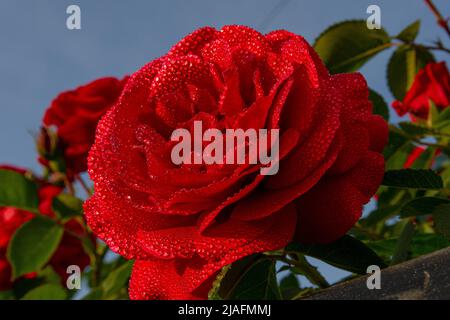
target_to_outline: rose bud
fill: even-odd
[[[60,94],[54,99],[44,115],[43,122],[45,126],[55,126],[57,129],[57,134],[59,142],[59,147],[62,148],[67,170],[69,176],[86,171],[87,167],[87,155],[90,148],[94,141],[96,127],[99,120],[116,101],[119,97],[128,78],[121,80],[114,78],[102,78],[73,90],[64,92]]]
[[[439,63],[430,63],[418,72],[411,87],[402,101],[393,101],[393,107],[401,117],[402,116],[407,113],[409,113],[415,118],[427,119],[430,107],[430,100],[435,104],[437,108],[441,110],[448,107],[450,104],[450,75],[445,62],[441,62]]]

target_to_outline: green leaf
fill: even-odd
[[[347,235],[332,243],[323,245],[318,244],[310,245],[295,243],[291,244],[286,247],[286,252],[298,252],[321,260],[336,267],[359,274],[366,274],[367,267],[371,265],[377,265],[382,268],[385,267],[384,261],[374,252],[359,240]]]
[[[28,273],[37,271],[45,265],[51,257],[57,248],[63,234],[63,228],[50,219],[37,217],[22,225],[14,234],[9,244],[7,254],[8,259],[12,267],[13,278],[17,278]]]
[[[241,279],[238,283],[230,298],[234,300],[251,300],[255,299],[260,300],[272,300],[281,299],[281,294],[279,290],[276,278],[275,261],[268,259],[261,259],[261,260],[252,265],[248,271]]]
[[[14,292],[12,291],[0,291],[0,300],[14,300],[15,298]]]
[[[403,165],[413,149],[413,146],[409,140],[404,136],[399,128],[390,125],[389,132],[389,137],[387,146],[384,148],[383,153],[387,170],[394,169],[398,169],[403,168]]]
[[[363,225],[366,226],[372,226],[378,223],[379,222],[391,217],[395,215],[400,211],[401,205],[397,204],[398,205],[393,205],[380,208],[377,209],[372,211],[363,221]]]
[[[435,122],[434,127],[434,134],[437,135],[444,136],[448,138],[450,138],[450,120],[446,120],[448,121],[439,122]]]
[[[399,122],[398,124],[403,130],[404,131],[410,135],[417,136],[422,136],[432,133],[431,129],[423,125],[410,122]]]
[[[415,258],[419,256],[433,252],[440,249],[445,248],[450,246],[450,242],[442,236],[437,234],[415,234],[413,237],[409,250],[410,250],[410,258]],[[391,259],[398,241],[398,238],[392,238],[390,239],[374,241],[365,241],[365,244],[368,246],[387,261]]]
[[[221,269],[213,283],[212,287],[208,293],[208,300],[222,300],[221,293],[225,296],[227,295],[227,291],[226,293],[221,286],[224,279],[231,267],[231,265],[227,265]],[[231,285],[231,281],[227,281],[230,282],[227,284]]]
[[[326,288],[330,286],[326,279],[320,272],[317,267],[313,266],[306,258],[303,254],[293,253],[291,251],[290,255],[293,259],[294,267],[291,269],[294,273],[305,276],[312,284],[316,285],[321,288]]]
[[[396,127],[390,125],[389,130],[389,134],[388,145],[384,148],[383,153],[385,160],[389,160],[390,157],[394,156],[397,151],[403,146],[408,143],[408,139],[401,134],[401,130]]]
[[[103,296],[106,298],[110,298],[119,291],[127,286],[128,281],[130,277],[132,266],[133,265],[132,261],[127,261],[119,267],[111,272],[107,277],[102,284]]]
[[[83,300],[102,300],[103,296],[103,292],[101,288],[93,288],[88,294],[83,297]]]
[[[383,180],[382,185],[398,188],[402,188],[425,189],[423,190],[432,189],[439,189],[443,188],[443,182],[440,176],[438,176],[435,172],[431,170],[415,169],[404,169],[400,170],[392,170],[386,171]]]
[[[65,300],[67,296],[66,292],[61,286],[53,284],[45,284],[43,285],[38,287],[28,292],[21,300]]]
[[[418,158],[414,161],[410,167],[412,169],[429,169],[432,165],[436,155],[436,149],[433,147],[429,147],[423,151]]]
[[[429,99],[428,98],[429,106],[428,115],[428,119],[427,123],[429,124],[430,128],[434,122],[439,118],[439,110],[433,100]]]
[[[441,176],[443,180],[444,184],[444,186],[446,189],[450,189],[450,166],[446,166],[448,167],[446,168],[441,172]]]
[[[433,127],[429,127],[422,124],[415,123],[409,122],[400,122],[399,125],[403,130],[405,132],[410,135],[415,136],[423,137],[424,136],[441,136],[446,135],[450,137],[448,130],[450,129],[450,121],[441,122],[437,123],[435,122]],[[439,117],[436,114],[435,117]]]
[[[448,106],[442,110],[439,114],[436,120],[435,119],[435,124],[448,123],[446,122],[450,121],[450,106]]]
[[[276,276],[275,261],[261,254],[246,257],[233,263],[231,266],[227,266],[219,275],[213,286],[213,290],[209,294],[210,299],[222,299],[245,300],[255,299],[260,300],[270,300],[281,299],[281,293],[278,287]]]
[[[382,186],[379,188],[377,204],[379,209],[394,206],[400,206],[411,199],[411,194],[409,189],[403,189],[393,188]]]
[[[13,207],[29,211],[38,213],[39,199],[36,184],[21,174],[10,170],[0,170],[0,207]]]
[[[433,56],[426,48],[419,46],[402,45],[394,52],[389,61],[387,71],[387,78],[389,87],[392,93],[397,100],[403,100],[406,93],[412,84],[417,73],[421,69],[430,62],[435,61]]]
[[[380,256],[384,260],[389,262],[392,258],[393,252],[398,239],[396,238],[390,238],[392,239],[375,240],[377,241],[368,240],[364,241],[364,243]]]
[[[387,122],[389,119],[389,109],[383,97],[375,91],[371,89],[369,91],[369,101],[370,99],[373,105],[373,113],[382,116]]]
[[[415,226],[412,222],[408,221],[404,226],[396,245],[393,255],[392,260],[392,264],[396,264],[404,261],[407,260],[409,251],[411,244],[412,239],[414,235],[415,230]]]
[[[446,239],[446,238],[439,234],[424,234],[420,235],[415,235],[412,241],[410,251],[411,249],[411,258],[413,258],[426,254],[445,248],[450,247],[450,241]]]
[[[443,204],[449,204],[450,200],[440,198],[430,197],[421,197],[412,200],[404,205],[401,211],[400,217],[403,218],[415,216],[426,215],[435,213],[436,208]]]
[[[61,284],[61,276],[51,267],[53,266],[47,265],[43,270],[38,273],[38,277],[47,283],[56,284],[58,285]]]
[[[447,138],[450,138],[450,106],[440,111],[434,102],[429,98],[429,104],[430,108],[429,109],[427,123],[430,128],[430,134]]]
[[[413,42],[416,38],[418,34],[420,27],[420,20],[417,20],[408,26],[397,35],[396,38],[407,43],[409,43]]]
[[[296,275],[292,273],[291,273],[280,280],[280,291],[281,289],[283,299],[290,299],[297,295],[301,290],[299,281]]]
[[[449,240],[450,240],[450,200],[448,203],[439,205],[434,211],[433,216],[433,217],[435,224],[436,231],[441,234]]]
[[[352,72],[357,70],[363,66],[368,60],[378,53],[391,46],[390,39],[387,33],[382,29],[377,29],[369,30],[365,20],[354,20],[352,21],[346,21],[333,25],[324,31],[316,40],[314,47],[316,51],[320,56],[328,68],[331,73],[337,73]]]
[[[414,145],[408,141],[405,145],[401,146],[395,153],[393,156],[386,160],[385,161],[385,169],[386,171],[391,170],[396,170],[403,169],[407,160],[409,158],[415,147],[415,145]]]
[[[55,212],[58,217],[65,221],[69,220],[74,217],[82,215],[83,211],[83,201],[71,195],[62,193],[53,199],[52,206],[53,211]]]

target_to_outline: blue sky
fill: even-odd
[[[163,1],[131,0],[126,1],[112,0],[1,0],[0,5],[0,163],[9,163],[37,170],[36,155],[32,133],[38,130],[44,111],[51,101],[59,92],[73,88],[102,76],[122,76],[133,72],[149,61],[163,54],[182,37],[199,27],[207,25],[218,27],[228,24],[245,24],[265,33],[274,29],[286,29],[304,36],[311,43],[329,24],[350,19],[367,19],[366,8],[371,4],[379,5],[382,13],[381,24],[391,34],[396,34],[407,25],[418,19],[422,20],[422,26],[418,41],[431,42],[439,36],[448,42],[445,33],[438,28],[432,15],[421,0],[313,0],[290,0],[275,16],[271,15],[280,0],[231,0],[227,1],[199,0],[167,0]],[[385,81],[385,70],[391,50],[380,54],[361,70],[371,87],[383,95],[388,102],[393,101]],[[66,28],[66,7],[71,4],[80,5],[82,13],[82,30],[71,31]],[[450,15],[450,0],[434,0],[444,14]],[[326,268],[326,273],[333,279],[339,278],[342,274]],[[437,54],[438,61],[447,57]]]

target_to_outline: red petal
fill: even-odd
[[[369,151],[365,157],[361,159],[357,166],[345,174],[334,176],[324,179],[310,191],[299,198],[296,202],[298,210],[298,225],[296,235],[298,241],[309,243],[326,243],[334,241],[348,232],[348,231],[361,216],[362,206],[369,201],[371,197],[376,191],[381,181],[384,174],[384,160],[382,155]]]
[[[287,188],[274,190],[264,190],[256,194],[250,196],[240,201],[233,210],[232,216],[243,220],[251,220],[263,218],[278,210],[287,204],[291,202],[306,192],[319,181],[319,180],[326,171],[334,162],[341,145],[341,139],[336,139],[335,143],[330,149],[328,155],[325,157],[326,161],[322,163],[308,174],[303,180],[296,184]]]
[[[138,260],[133,271],[130,286],[130,299],[186,299],[205,298],[211,282],[211,278],[223,267],[245,256],[255,253],[279,249],[286,245],[291,239],[296,219],[295,207],[291,205],[270,217],[257,222],[247,223],[232,219],[207,230],[204,234],[200,234],[195,228],[185,228],[162,230],[158,232],[141,234],[142,245],[152,254],[169,260],[151,260],[144,262]],[[184,260],[183,256],[192,257]]]
[[[299,145],[280,165],[280,169],[277,175],[269,177],[266,184],[267,188],[276,189],[286,187],[294,184],[300,181],[309,175],[325,158],[335,136],[335,134],[340,124],[339,119],[342,102],[339,98],[338,91],[331,85],[322,91],[324,91],[319,104],[315,105],[315,118],[309,134]],[[300,120],[301,116],[300,112],[297,113],[298,118],[290,121]],[[286,106],[283,112],[289,112]]]
[[[217,31],[211,27],[203,27],[193,32],[185,37],[174,46],[171,49],[168,54],[170,56],[181,56],[185,55],[194,54],[199,55],[199,54],[204,46],[215,38],[216,38]]]
[[[232,25],[226,26],[221,29],[218,34],[218,37],[226,41],[231,48],[235,47],[236,48],[247,50],[252,53],[259,57],[265,56],[269,49],[268,44],[264,36],[255,30],[245,26]]]
[[[359,124],[355,124],[351,125],[343,125],[341,129],[344,138],[341,150],[336,160],[336,161],[330,169],[329,173],[341,173],[345,172],[349,170],[356,165],[356,164],[367,151],[369,147],[369,134],[367,129],[365,125]]]
[[[388,141],[388,137],[389,131],[388,126],[385,120],[380,116],[376,115],[372,115],[367,123],[367,129],[369,130],[370,138],[370,149],[377,152],[382,152],[384,148]]]

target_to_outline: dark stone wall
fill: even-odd
[[[321,300],[327,299],[340,300],[371,299],[407,300],[428,299],[450,299],[450,248],[446,248],[435,252],[385,269],[381,271],[381,289],[375,289],[369,290],[367,287],[367,276],[362,277],[345,282],[319,292],[306,299]]]

